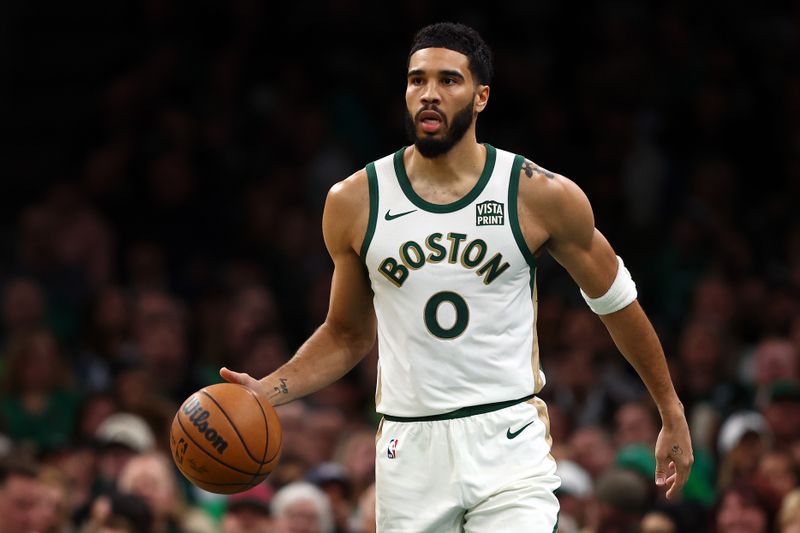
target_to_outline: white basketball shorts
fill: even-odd
[[[544,402],[535,398],[462,409],[448,415],[407,419],[384,416],[376,438],[376,509],[377,531],[381,533],[473,533],[498,532],[553,533],[557,527],[559,504],[554,492],[560,485],[555,462],[550,453],[549,423]]]

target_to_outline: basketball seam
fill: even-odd
[[[265,425],[266,423],[266,417],[263,406],[257,396],[251,391],[247,389],[250,394],[256,399],[256,401],[265,417]],[[264,464],[269,464],[277,457],[281,450],[281,446],[279,445],[276,451]],[[266,436],[267,440],[267,445],[265,448],[265,455],[268,450],[269,438],[269,433],[268,431]]]
[[[249,389],[245,389],[255,401],[259,408],[261,412],[264,423],[265,433],[265,444],[261,462],[258,470],[258,474],[254,475],[252,483],[254,482],[257,477],[261,475],[261,471],[264,466],[263,460],[265,459],[268,451],[270,436],[268,424],[264,410],[263,406],[254,393]]]
[[[184,426],[179,412],[178,418],[178,422],[180,426],[187,438],[196,446],[207,455],[217,462],[230,469],[243,474],[251,476],[253,475],[253,473],[239,469],[233,466],[228,464],[216,457],[215,457],[209,452],[191,436]]]
[[[226,418],[242,444],[247,454],[252,460],[260,465],[264,463],[259,463],[258,459],[251,453],[245,441],[234,423],[223,408],[215,398],[204,389],[203,388],[200,392],[206,395],[219,409],[225,418]],[[268,431],[265,420],[264,428],[268,438]]]
[[[184,475],[193,480],[204,484],[218,486],[239,486],[249,488],[251,488],[257,484],[252,482],[236,483],[222,483],[210,481],[206,481],[181,470]]]

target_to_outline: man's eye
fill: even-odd
[[[455,78],[446,78],[443,80],[443,84],[446,85],[454,85],[456,82]]]

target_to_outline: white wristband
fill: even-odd
[[[616,276],[611,286],[605,294],[596,298],[591,298],[581,289],[581,294],[592,311],[599,315],[606,315],[620,310],[626,307],[634,301],[637,297],[636,285],[632,278],[630,273],[619,256],[617,256],[618,264],[618,268]]]

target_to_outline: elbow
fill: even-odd
[[[376,341],[376,327],[374,321],[369,321],[369,323],[360,325],[356,327],[346,327],[330,322],[326,322],[326,326],[330,332],[337,340],[340,345],[344,346],[347,352],[351,354],[353,364],[355,364],[363,358],[373,347]]]

